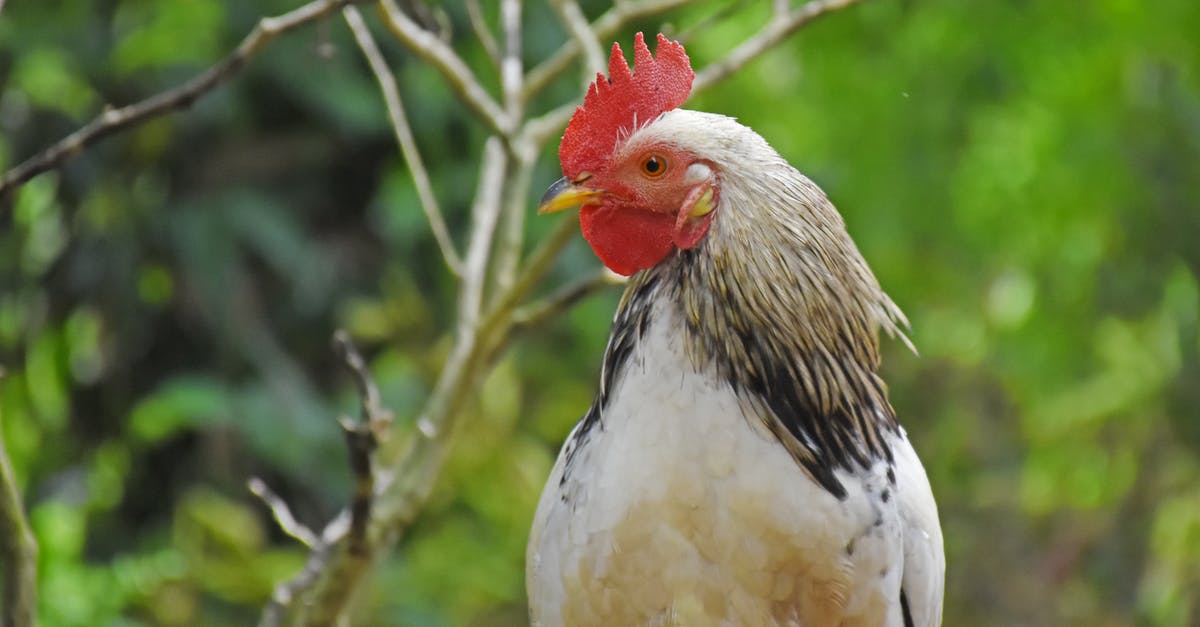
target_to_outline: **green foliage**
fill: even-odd
[[[1200,4],[1192,0],[991,2],[877,0],[825,18],[688,106],[736,115],[829,192],[884,286],[909,315],[920,358],[889,342],[885,367],[894,403],[926,463],[940,506],[950,562],[946,625],[1192,625],[1200,612],[1200,163]],[[278,41],[233,82],[184,112],[115,137],[23,187],[0,217],[0,422],[40,544],[43,625],[222,625],[251,623],[276,582],[299,570],[304,556],[243,487],[248,476],[262,476],[292,504],[300,520],[319,527],[348,499],[348,471],[335,415],[356,412],[356,396],[328,349],[332,329],[344,326],[367,348],[385,401],[399,416],[396,436],[405,438],[446,354],[454,292],[390,134],[380,97],[343,25],[335,19]],[[557,447],[590,401],[616,295],[609,292],[524,339],[485,382],[427,510],[360,599],[361,624],[524,625],[523,551],[530,518]],[[291,1],[9,2],[0,18],[0,164],[12,164],[65,135],[108,103],[125,104],[178,82],[221,57],[263,15],[290,9]],[[382,37],[450,227],[461,243],[484,135],[434,72]],[[690,37],[687,48],[698,66],[717,60],[769,16],[768,4],[756,2]],[[551,11],[535,3],[526,10],[527,66],[549,55],[564,36]],[[452,5],[453,42],[490,87],[497,85],[460,7]],[[597,267],[588,249],[576,243],[559,262],[550,283],[561,284]],[[701,5],[668,17],[676,33],[703,23],[720,5]],[[541,112],[579,94],[574,74],[532,104]],[[535,243],[554,221],[530,218],[526,238]],[[556,168],[548,152],[534,187],[554,180]]]

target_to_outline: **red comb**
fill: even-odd
[[[611,155],[620,136],[634,130],[635,126],[651,122],[662,113],[683,105],[690,93],[694,74],[683,46],[659,34],[657,40],[657,59],[648,51],[642,32],[635,35],[635,73],[631,71],[619,45],[614,43],[609,62],[609,78],[599,74],[585,96],[584,102],[575,112],[562,138],[559,155],[564,175],[573,179],[581,172],[592,169]]]

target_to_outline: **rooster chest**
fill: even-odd
[[[575,430],[560,458],[538,510],[530,545],[529,587],[536,625],[803,625],[807,627],[900,624],[890,619],[891,591],[899,587],[899,524],[894,501],[888,500],[884,463],[869,472],[839,475],[849,494],[840,500],[811,480],[724,381],[693,367],[671,312],[663,308],[643,335],[612,384],[598,420]]]

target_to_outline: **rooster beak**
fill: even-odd
[[[540,215],[556,212],[586,204],[590,201],[604,195],[604,191],[588,188],[573,182],[564,176],[554,183],[545,193],[541,199],[537,212]]]

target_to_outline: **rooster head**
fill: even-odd
[[[676,248],[689,249],[701,241],[716,213],[718,188],[713,164],[681,143],[659,134],[642,132],[662,116],[683,104],[690,94],[694,74],[683,46],[658,34],[657,57],[650,53],[640,32],[635,37],[634,68],[632,72],[618,44],[614,44],[609,63],[609,77],[598,74],[563,135],[559,155],[564,177],[550,187],[540,203],[539,214],[580,206],[581,231],[601,260],[614,272],[627,276],[659,263]]]

